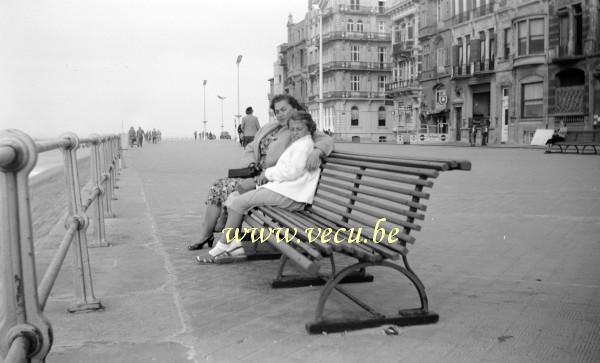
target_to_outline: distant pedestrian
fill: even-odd
[[[255,136],[257,132],[260,128],[259,119],[253,115],[253,107],[246,107],[246,115],[242,119],[241,126],[243,135],[243,142],[242,146],[245,147],[251,142],[253,141]]]
[[[475,146],[476,145],[477,133],[477,129],[476,125],[474,125],[471,127],[470,134],[470,142],[471,146]]]
[[[244,136],[242,127],[241,123],[240,124],[237,128],[237,132],[240,145],[240,146],[244,147],[244,142],[243,138]]]
[[[144,132],[142,128],[140,127],[138,127],[137,134],[137,141],[138,147],[142,147],[143,143],[144,136]]]
[[[594,115],[593,127],[593,131],[594,130],[600,129],[600,115]]]
[[[489,128],[489,120],[486,120],[483,125],[482,128],[481,132],[482,134],[482,139],[481,146],[486,146],[488,142]]]
[[[197,139],[198,133],[196,132],[198,131],[194,131],[194,136],[195,142]]]
[[[136,141],[136,132],[133,126],[131,126],[128,132],[129,147],[132,148],[133,148],[133,146]]]

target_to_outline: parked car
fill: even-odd
[[[222,140],[226,139],[229,140],[231,139],[231,135],[226,131],[222,131],[220,135],[220,139]]]

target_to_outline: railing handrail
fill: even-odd
[[[25,133],[17,130],[6,130],[0,133],[0,265],[3,269],[0,284],[6,291],[0,291],[0,326],[0,359],[5,358],[7,362],[43,362],[52,344],[52,327],[42,313],[70,246],[74,243],[75,269],[76,281],[81,282],[77,289],[77,302],[67,310],[71,312],[103,309],[102,305],[94,295],[88,252],[87,235],[89,219],[85,212],[95,203],[93,219],[98,246],[108,246],[104,234],[104,215],[114,216],[110,207],[121,155],[119,135],[93,135],[87,138],[79,138],[71,132],[55,139],[35,141]],[[65,178],[67,182],[67,192],[69,219],[65,225],[66,233],[40,283],[37,283],[29,191],[29,175],[36,163],[39,153],[58,149],[63,152]],[[91,145],[91,189],[84,203],[79,180],[79,168],[77,162],[77,149]]]

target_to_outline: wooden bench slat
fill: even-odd
[[[401,254],[407,255],[408,251],[406,247],[400,244],[391,245],[386,243],[378,244],[372,242],[358,245],[358,246],[366,248],[376,252],[376,253],[380,254],[386,258],[389,258],[393,260],[397,260]],[[321,217],[315,213],[307,214],[309,213],[305,214],[307,218],[312,219],[314,224],[318,226],[325,227],[332,224],[332,221],[324,217]],[[334,222],[333,223],[337,224],[336,228],[343,227],[347,229],[352,228],[349,224],[341,222],[342,223]],[[349,239],[349,232],[339,232],[341,233]]]
[[[320,264],[307,258],[295,249],[289,245],[284,243],[277,243],[274,236],[269,237],[269,243],[287,257],[291,261],[293,262],[304,271],[312,275],[316,276],[320,268]],[[262,222],[267,222],[259,219],[254,219],[259,215],[251,215],[246,217],[245,221],[250,225],[256,228],[261,228]]]
[[[467,160],[461,159],[432,158],[426,158],[419,156],[410,156],[404,155],[396,157],[393,157],[389,155],[373,154],[364,154],[364,156],[374,157],[380,159],[396,159],[418,161],[435,161],[445,163],[448,165],[450,170],[464,170],[466,171],[471,170],[471,162]],[[335,151],[329,156],[346,155],[356,155],[351,153],[340,151]]]
[[[322,194],[322,190],[318,190],[317,195],[319,197],[330,202],[340,205],[349,209],[359,211],[363,213],[373,217],[376,219],[383,218],[385,214],[383,215],[377,211],[371,210],[360,205],[352,204],[348,202],[339,203],[339,201]],[[421,231],[421,226],[413,223],[396,218],[395,216],[387,215],[386,220],[400,226],[418,231]],[[392,208],[385,208],[386,211],[395,212]],[[320,204],[318,200],[317,204]]]
[[[321,180],[329,178],[333,178],[334,181],[342,180],[354,184],[364,185],[378,189],[381,189],[396,193],[413,196],[418,198],[429,199],[430,196],[429,193],[421,192],[405,188],[396,187],[396,186],[379,183],[368,180],[351,178],[339,175],[332,174],[324,170],[321,174]]]
[[[425,186],[426,187],[433,187],[433,182],[429,180],[417,178],[409,178],[400,176],[396,174],[388,174],[381,172],[361,169],[357,167],[350,167],[339,165],[325,164],[323,169],[329,170],[333,170],[342,172],[354,175],[364,175],[374,177],[376,178],[389,180],[408,184]]]
[[[308,237],[305,233],[306,226],[302,226],[297,224],[292,221],[290,217],[292,213],[283,213],[279,211],[274,208],[268,207],[261,207],[257,209],[259,209],[270,217],[275,219],[283,225],[283,227],[292,228],[297,228],[297,233],[304,241],[308,241]],[[301,242],[296,244],[312,257],[316,259],[322,259],[322,253],[329,255],[331,254],[331,249],[329,246],[319,243],[314,243],[307,247],[304,242]]]
[[[363,225],[367,226],[372,224],[371,222],[366,220],[358,215],[345,212],[341,212],[337,210],[333,209],[326,205],[322,203],[313,203],[313,208],[316,207],[338,214],[351,220],[357,221]],[[396,237],[401,240],[408,243],[414,243],[415,238],[407,234],[403,233],[399,233]]]
[[[439,176],[439,172],[435,170],[426,169],[414,168],[384,164],[380,164],[373,162],[355,161],[346,159],[338,158],[328,158],[326,163],[331,163],[344,165],[355,166],[363,167],[369,169],[381,170],[403,174],[413,175],[420,176],[425,176],[431,178],[436,178]]]
[[[368,189],[362,188],[351,187],[337,183],[328,179],[326,179],[321,181],[321,184],[328,185],[338,188],[341,188],[345,190],[375,197],[404,205],[418,210],[425,211],[427,210],[427,206],[424,204],[416,202],[403,198],[398,197],[392,194],[381,193],[375,190]]]
[[[383,260],[384,257],[394,260],[398,259],[399,255],[396,253],[387,251],[381,254],[372,255],[372,250],[365,244],[334,244],[331,245],[336,252],[341,252],[371,262],[377,262]],[[326,227],[337,228],[343,227],[347,229],[352,228],[349,224],[339,221],[334,221],[314,213],[299,212],[308,219],[311,220],[315,227],[328,228]],[[339,232],[344,234],[347,237],[349,237],[349,233]],[[331,227],[333,223],[335,227]]]
[[[359,202],[367,204],[371,204],[379,209],[383,209],[390,212],[399,214],[416,219],[421,220],[425,220],[425,215],[421,213],[413,212],[409,210],[391,206],[385,205],[374,200],[370,200],[362,197],[358,195],[354,195],[353,193],[345,193],[343,189],[330,188],[328,185],[333,184],[337,184],[336,187],[339,187],[340,185],[336,183],[326,183],[319,187],[319,191],[325,191],[339,196],[349,200],[353,200]]]
[[[444,171],[448,170],[450,167],[448,163],[417,160],[412,160],[390,157],[376,157],[369,155],[361,155],[338,153],[329,156],[329,158],[338,159],[343,159],[355,161],[359,161],[373,163],[391,165],[414,168],[426,169]]]

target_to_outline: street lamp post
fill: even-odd
[[[322,1],[318,4],[313,4],[314,9],[318,10],[319,24],[319,101],[319,118],[318,123],[322,129],[324,129],[323,116],[323,27],[322,20],[323,16],[322,11],[323,11],[322,7],[326,3]]]
[[[223,134],[224,128],[224,120],[223,105],[223,101],[227,98],[219,95],[216,96],[221,100],[221,109],[222,113],[221,124],[221,135]]]
[[[237,126],[240,122],[241,113],[240,112],[240,94],[239,73],[239,66],[240,64],[242,59],[242,55],[238,55],[236,62],[237,68],[237,111],[236,120],[234,120],[234,133],[235,135],[234,140],[237,140],[239,136],[237,132]]]
[[[206,88],[207,80],[204,80],[203,82],[204,94],[204,100],[203,121],[204,127],[203,138],[205,142],[206,140],[206,126],[207,122],[206,117]]]

